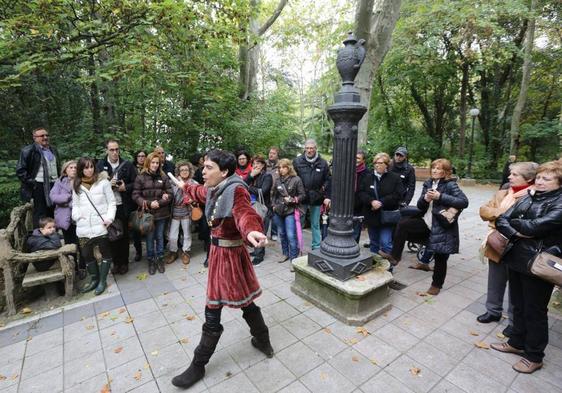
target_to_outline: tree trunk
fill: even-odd
[[[519,144],[520,134],[519,136],[520,119],[526,102],[532,66],[532,53],[534,42],[535,22],[535,18],[530,18],[528,25],[527,34],[525,46],[523,67],[522,68],[522,77],[518,99],[512,115],[511,121],[510,144],[510,155],[517,155]],[[536,0],[531,0],[530,9],[530,13],[532,14],[536,7]]]
[[[92,115],[92,126],[93,130],[96,135],[102,135],[101,118],[100,111],[99,92],[96,75],[95,62],[94,55],[90,54],[88,61],[88,75],[92,80],[90,84],[90,104]]]
[[[355,32],[358,39],[366,39],[366,45],[365,43],[366,55],[365,60],[355,80],[355,85],[359,90],[362,103],[367,106],[367,111],[359,123],[358,138],[358,146],[365,144],[367,140],[368,122],[372,88],[375,74],[390,47],[392,34],[399,16],[401,0],[359,0],[357,4],[355,19],[356,28]]]
[[[249,99],[256,90],[257,82],[258,59],[259,49],[259,40],[277,19],[288,2],[288,0],[279,0],[278,5],[272,14],[262,26],[259,26],[257,16],[259,8],[260,0],[250,0],[250,17],[247,28],[241,27],[242,31],[246,30],[247,32],[244,43],[239,46],[239,86],[240,88],[239,97],[244,100]]]
[[[459,114],[460,118],[459,141],[459,154],[462,159],[464,156],[465,145],[466,125],[467,101],[467,93],[469,81],[469,63],[465,60],[462,65],[462,77],[460,97],[460,112]]]

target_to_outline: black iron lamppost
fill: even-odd
[[[362,273],[372,268],[372,256],[362,251],[353,237],[353,218],[354,192],[357,143],[358,123],[368,109],[360,101],[360,95],[354,84],[354,80],[365,57],[364,40],[357,40],[350,32],[348,38],[344,42],[345,47],[339,50],[336,63],[343,82],[340,90],[335,96],[335,103],[328,108],[328,113],[334,122],[334,137],[332,191],[332,205],[330,213],[330,220],[327,237],[322,241],[320,249],[311,251],[308,256],[308,264],[319,270],[340,280],[346,280]]]
[[[468,178],[472,178],[472,163],[473,159],[474,143],[474,134],[475,120],[476,118],[479,114],[479,109],[477,108],[472,108],[474,109],[470,109],[469,113],[472,119],[471,141],[470,147],[469,158],[466,177]]]

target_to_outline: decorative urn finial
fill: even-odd
[[[348,38],[342,43],[346,46],[338,50],[336,65],[343,81],[343,85],[353,85],[356,76],[365,57],[364,39],[357,40],[352,32],[348,32]]]

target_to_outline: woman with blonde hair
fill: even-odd
[[[299,203],[306,195],[302,180],[298,177],[290,160],[286,159],[281,159],[278,163],[279,176],[275,178],[271,194],[271,202],[274,215],[273,219],[278,231],[278,235],[281,241],[282,251],[284,257],[279,262],[281,263],[298,257],[299,251],[295,213],[298,213]]]
[[[390,253],[393,245],[392,238],[393,231],[400,217],[398,212],[395,222],[385,221],[382,217],[385,211],[397,211],[404,192],[404,188],[400,176],[393,172],[388,170],[391,161],[390,156],[386,153],[382,152],[375,155],[373,159],[374,171],[370,173],[362,178],[358,188],[358,197],[364,207],[364,212],[365,220],[368,230],[370,245],[370,251],[373,253]]]
[[[149,154],[144,163],[142,172],[136,177],[132,197],[138,206],[149,211],[154,216],[154,230],[146,234],[146,244],[149,274],[154,275],[157,269],[160,273],[165,273],[164,252],[164,232],[167,220],[170,215],[170,211],[169,207],[172,197],[172,188],[169,180],[162,170],[163,160],[159,153],[155,152]]]
[[[382,255],[395,265],[399,263],[406,241],[413,241],[426,243],[427,250],[433,253],[435,262],[432,283],[427,293],[431,295],[439,294],[446,276],[448,257],[452,254],[458,253],[459,247],[459,239],[458,216],[461,210],[467,208],[469,203],[466,196],[459,187],[455,178],[452,174],[452,166],[449,160],[442,158],[434,160],[431,164],[431,178],[424,182],[422,192],[417,204],[422,216],[406,218],[400,221],[395,232],[392,253]],[[427,265],[419,263],[411,267],[416,269],[430,271]]]
[[[529,191],[534,189],[534,180],[538,164],[533,162],[518,162],[510,165],[510,173],[508,177],[509,184],[509,188],[497,191],[493,198],[488,202],[480,207],[480,217],[485,221],[489,222],[490,232],[495,229],[495,222],[498,217],[505,212],[520,199],[528,195]],[[508,269],[506,265],[500,263],[501,255],[499,255],[491,248],[486,245],[487,235],[482,248],[483,255],[488,261],[489,270],[488,275],[488,284],[486,305],[486,312],[477,317],[478,322],[485,323],[500,321],[503,308],[503,300],[508,278]],[[503,332],[504,336],[510,336],[512,321],[512,309],[510,301],[508,313],[510,322]]]

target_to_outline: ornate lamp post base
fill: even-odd
[[[344,281],[366,272],[373,267],[373,257],[369,252],[361,251],[357,257],[349,259],[345,259],[324,254],[321,249],[308,252],[308,265],[318,270],[339,280]]]

